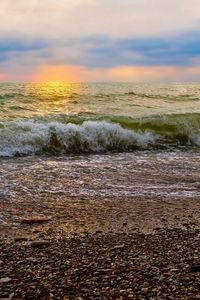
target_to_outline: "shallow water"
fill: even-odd
[[[99,199],[123,197],[145,196],[151,199],[162,199],[174,196],[177,198],[182,197],[187,198],[200,197],[200,176],[199,172],[200,166],[200,153],[192,152],[145,152],[127,153],[111,155],[97,155],[81,156],[41,158],[22,158],[5,160],[1,161],[0,182],[0,199],[11,201],[21,195],[29,197],[34,197],[37,195],[54,195],[70,197],[98,197]]]

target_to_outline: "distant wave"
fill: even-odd
[[[123,94],[127,96],[132,96],[137,97],[135,96],[142,98],[158,99],[162,99],[168,102],[187,101],[200,101],[200,98],[196,96],[189,94],[182,94],[174,95],[160,94],[156,94],[133,92],[127,92]]]
[[[20,97],[25,97],[25,95],[21,93],[7,93],[0,95],[0,100],[3,99],[4,100],[18,97],[22,98]]]
[[[47,154],[56,155],[73,153],[75,154],[94,153],[117,152],[140,150],[163,149],[185,147],[200,147],[200,114],[194,114],[171,115],[148,117],[139,119],[135,119],[126,117],[108,116],[103,116],[88,114],[83,114],[75,116],[52,116],[37,120],[8,121],[0,123],[0,157],[7,157],[42,154]]]

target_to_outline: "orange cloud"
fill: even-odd
[[[184,67],[162,66],[145,66],[141,67],[125,66],[119,66],[117,67],[109,68],[105,68],[99,69],[101,68],[91,69],[82,69],[81,75],[85,80],[82,81],[122,81],[127,82],[125,81],[132,82],[166,82],[189,81],[194,81],[200,79],[200,66],[192,67]]]
[[[175,69],[177,68],[165,66],[153,67],[134,67],[124,66],[120,66],[118,67],[112,68],[108,70],[108,74],[110,78],[113,78],[114,80],[125,81],[141,81],[146,80],[151,81],[158,80],[162,80],[164,81],[169,79],[174,76],[174,75],[178,70]]]
[[[6,80],[5,79],[6,77],[4,73],[0,73],[0,81]]]
[[[54,81],[69,82],[108,82],[113,81],[118,82],[122,81],[135,82],[170,82],[187,81],[191,82],[200,80],[200,66],[190,67],[157,66],[136,66],[138,67],[130,66],[121,66],[110,68],[87,68],[83,66],[71,65],[42,65],[36,69],[36,71],[31,72],[31,70],[23,70],[23,77],[22,72],[18,72],[14,69],[7,74],[0,73],[0,81],[8,81],[9,78],[13,81],[40,82]]]
[[[31,81],[37,82],[54,81],[71,82],[75,82],[79,81],[79,71],[76,66],[66,65],[43,65],[38,68],[38,69],[31,77]]]

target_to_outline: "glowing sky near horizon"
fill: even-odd
[[[41,0],[0,0],[0,81],[67,81],[71,82],[83,81],[200,81],[200,0]]]

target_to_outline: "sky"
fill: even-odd
[[[200,0],[14,0],[0,0],[0,81],[23,81],[27,82],[58,81],[81,82],[134,81],[178,82],[183,81],[200,82]]]

